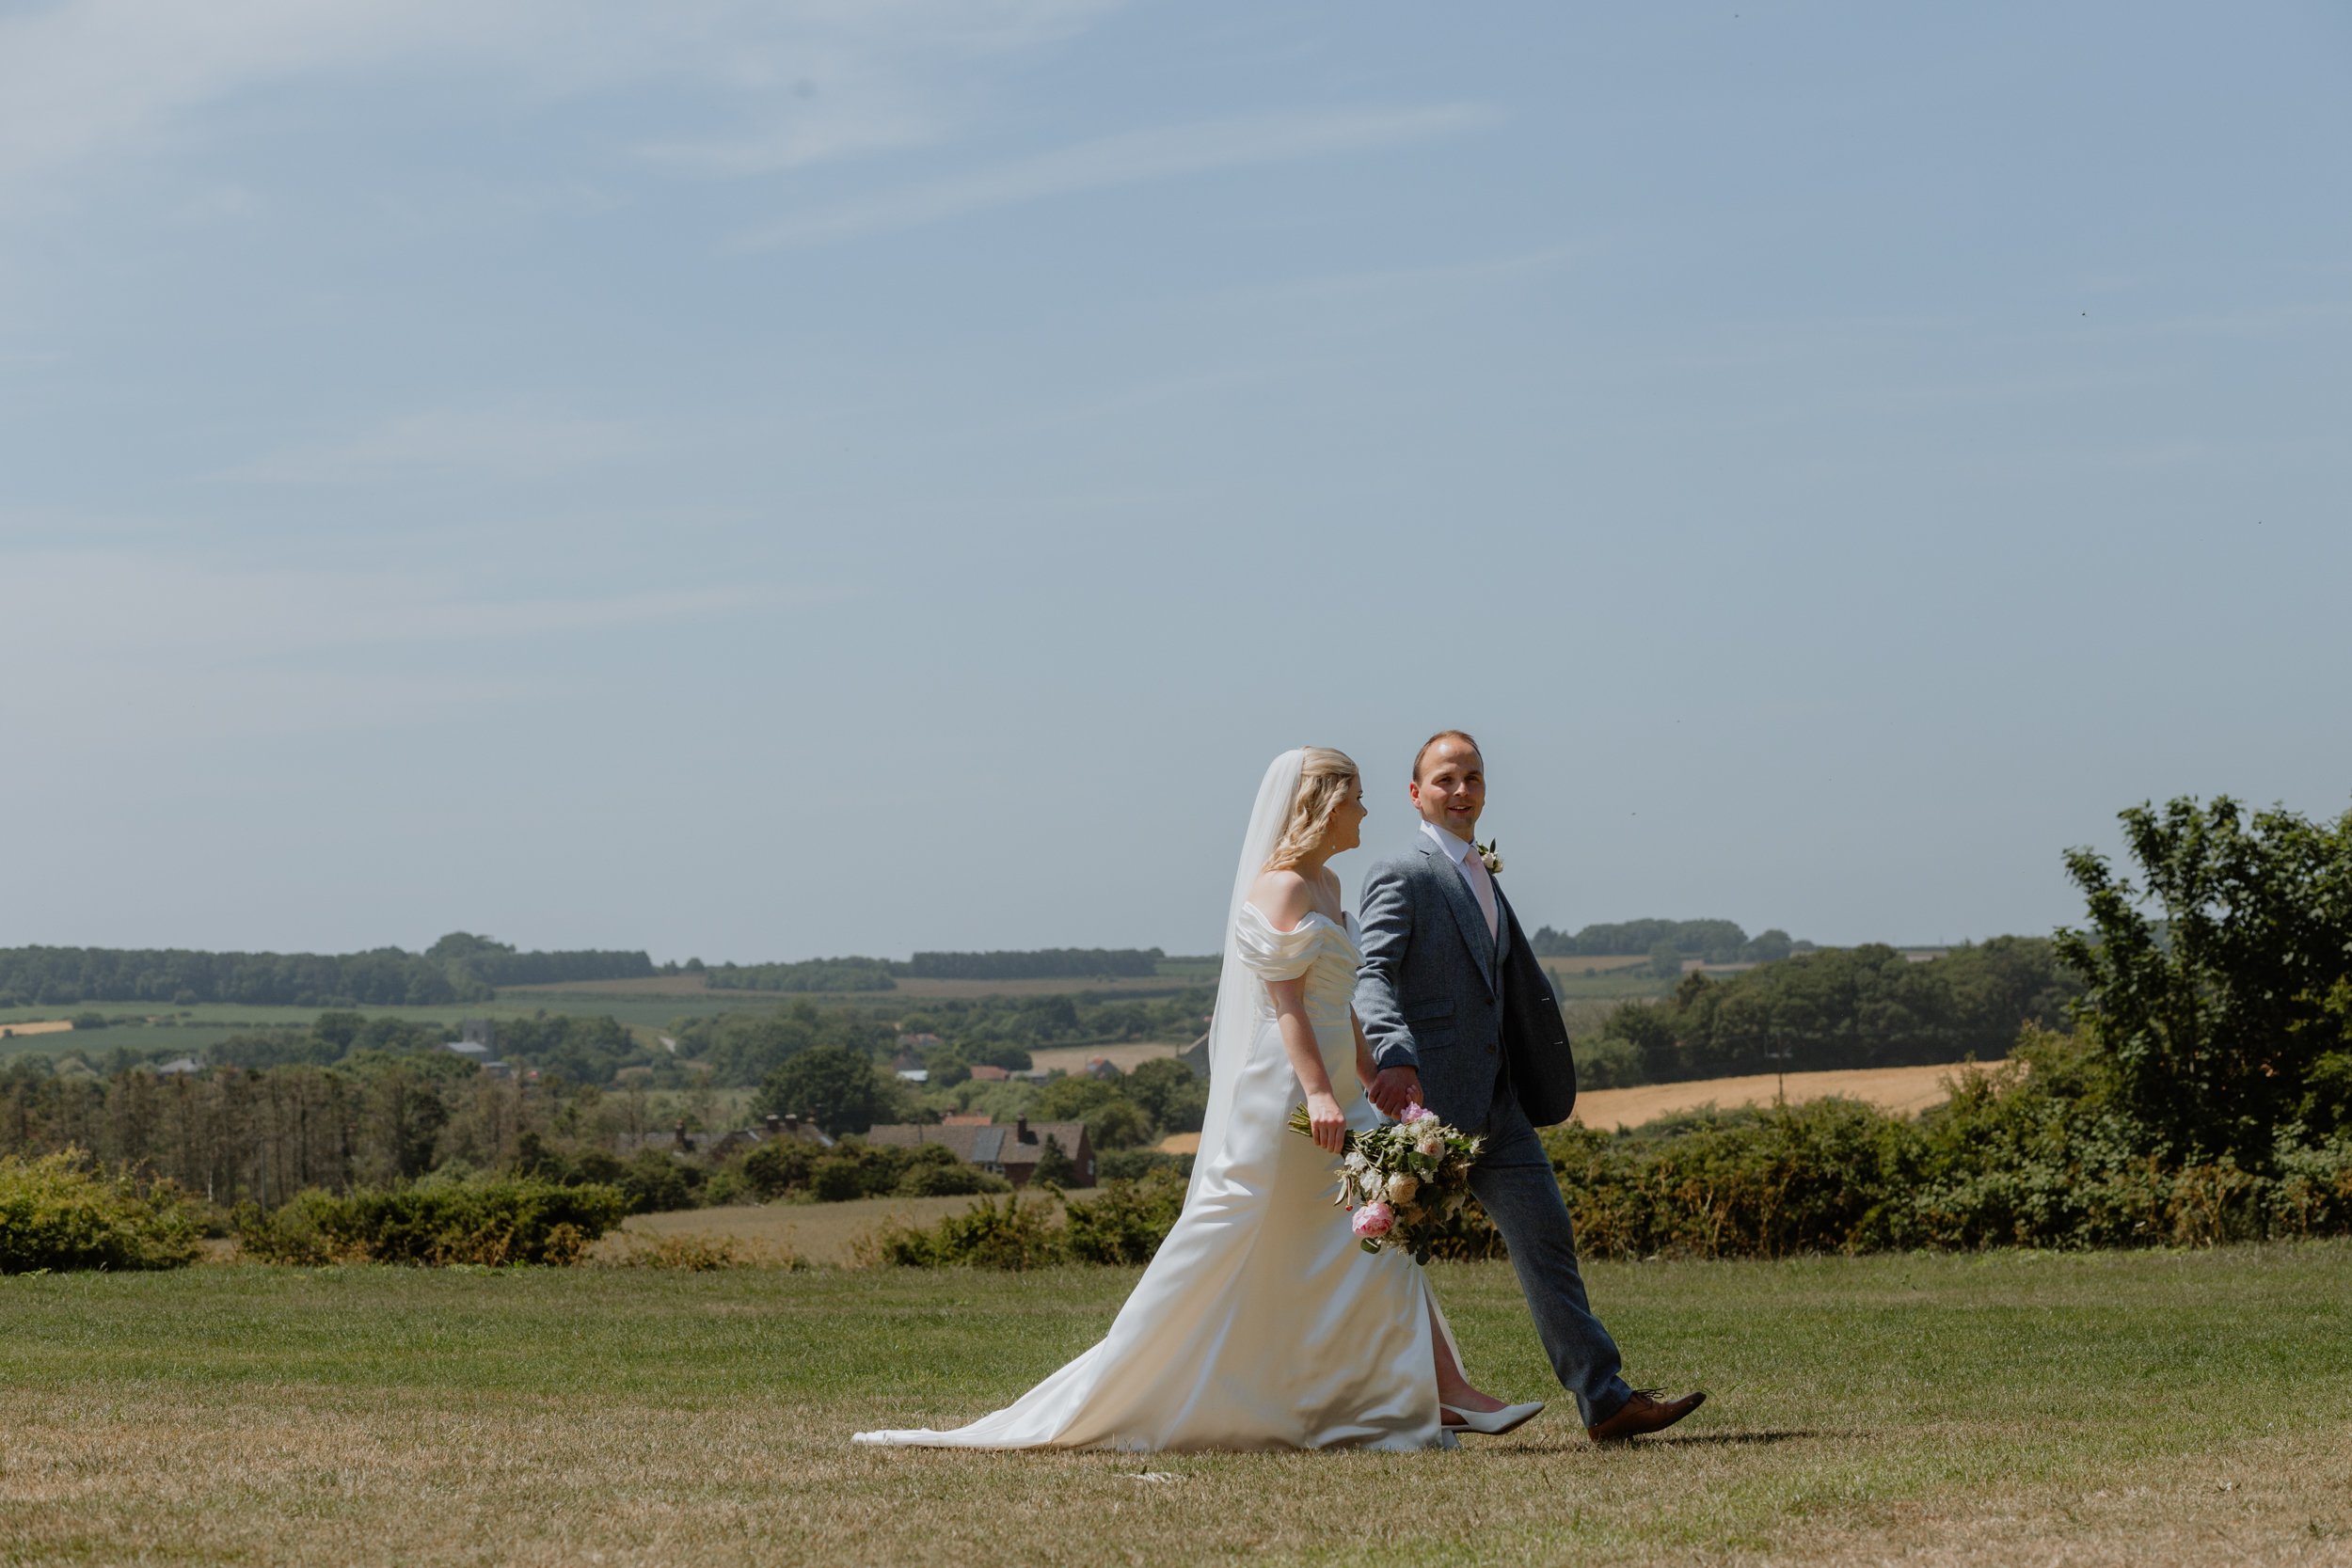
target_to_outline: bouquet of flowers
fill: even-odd
[[[1417,1261],[1427,1262],[1431,1234],[1457,1212],[1468,1197],[1467,1172],[1483,1148],[1483,1139],[1446,1125],[1423,1106],[1414,1102],[1400,1120],[1366,1132],[1345,1133],[1336,1204],[1352,1212],[1351,1228],[1365,1252],[1376,1253],[1391,1243],[1410,1249]],[[1312,1137],[1306,1106],[1299,1105],[1288,1121],[1292,1131]]]

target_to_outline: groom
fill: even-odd
[[[1473,832],[1486,796],[1483,758],[1469,734],[1445,730],[1425,742],[1416,758],[1409,796],[1422,821],[1414,847],[1374,867],[1363,883],[1359,919],[1362,956],[1354,1002],[1377,1068],[1369,1097],[1391,1117],[1418,1100],[1450,1125],[1486,1136],[1486,1151],[1470,1169],[1470,1189],[1502,1234],[1557,1376],[1576,1398],[1592,1440],[1609,1443],[1661,1430],[1700,1405],[1703,1391],[1670,1401],[1627,1386],[1614,1341],[1589,1307],[1576,1256],[1571,1220],[1534,1127],[1565,1120],[1576,1098],[1575,1072],[1559,1006],[1493,874],[1502,863],[1474,847]]]

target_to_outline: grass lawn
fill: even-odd
[[[1099,1335],[1134,1275],[1090,1269],[1007,1277],[961,1273],[291,1270],[223,1264],[167,1275],[0,1279],[0,1563],[188,1562],[392,1564],[1187,1563],[1262,1560],[1351,1565],[1375,1544],[1398,1562],[2343,1563],[2352,1553],[2352,1245],[2187,1254],[1953,1257],[1599,1266],[1593,1291],[1645,1380],[1710,1386],[1715,1401],[1670,1437],[1597,1452],[1558,1409],[1509,1437],[1429,1455],[1001,1455],[854,1450],[846,1437],[861,1426],[953,1423],[1008,1400]],[[1441,1266],[1437,1278],[1475,1370],[1499,1393],[1535,1394],[1548,1380],[1506,1265]]]

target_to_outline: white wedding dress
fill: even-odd
[[[1359,953],[1350,927],[1316,913],[1284,933],[1237,895],[1227,955],[1248,976],[1228,975],[1218,1008],[1239,1001],[1248,1008],[1214,1069],[1210,1118],[1184,1210],[1103,1339],[1011,1405],[958,1429],[861,1432],[859,1444],[1009,1449],[1091,1448],[1141,1450],[1364,1448],[1405,1450],[1454,1445],[1439,1418],[1432,1333],[1447,1333],[1421,1268],[1402,1252],[1364,1253],[1351,1233],[1347,1212],[1336,1206],[1336,1159],[1285,1125],[1304,1093],[1284,1052],[1264,982],[1306,976],[1305,998],[1326,1067],[1355,1130],[1379,1123],[1356,1079],[1351,1000]]]

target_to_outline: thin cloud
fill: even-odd
[[[815,587],[725,583],[578,597],[485,596],[454,578],[435,575],[271,567],[215,570],[154,552],[64,550],[0,554],[0,573],[20,603],[10,621],[25,657],[37,663],[69,664],[87,657],[167,651],[175,662],[265,660],[341,648],[580,634],[814,602],[833,595]]]
[[[330,484],[377,482],[397,475],[474,474],[518,480],[544,478],[644,454],[661,444],[646,427],[628,421],[542,413],[524,409],[437,409],[397,418],[347,438],[287,450],[223,471],[221,479],[275,483]]]
[[[717,87],[726,112],[745,114],[755,127],[730,153],[723,138],[702,144],[676,140],[655,150],[657,162],[757,165],[764,141],[770,161],[810,162],[930,135],[945,119],[934,106],[973,58],[1058,42],[1109,8],[1110,0],[708,0],[697,4],[652,7],[605,0],[63,0],[20,15],[0,14],[0,182],[61,172],[113,156],[169,151],[186,144],[186,123],[248,92],[399,70],[453,75],[487,69],[546,102],[657,79],[692,77]]]
[[[1597,253],[1598,243],[1579,241],[1498,257],[1417,266],[1360,270],[1227,288],[1200,302],[1209,309],[1282,307],[1395,293],[1435,293],[1448,297],[1470,287],[1543,275]]]
[[[1403,108],[1235,118],[1128,133],[1063,148],[965,175],[784,219],[745,236],[739,248],[752,250],[809,246],[878,232],[911,229],[1011,205],[1216,170],[1338,156],[1456,135],[1493,123],[1496,115],[1479,105],[1451,104]]]
[[[437,652],[453,643],[514,645],[570,640],[581,646],[640,629],[699,623],[839,598],[837,590],[785,584],[708,584],[578,596],[488,594],[455,575],[277,567],[213,568],[165,552],[127,550],[0,551],[0,579],[10,584],[12,652],[0,689],[0,725],[109,745],[135,735],[142,743],[424,723],[563,695],[564,676],[523,673],[503,654],[474,657],[461,674],[438,667]]]

